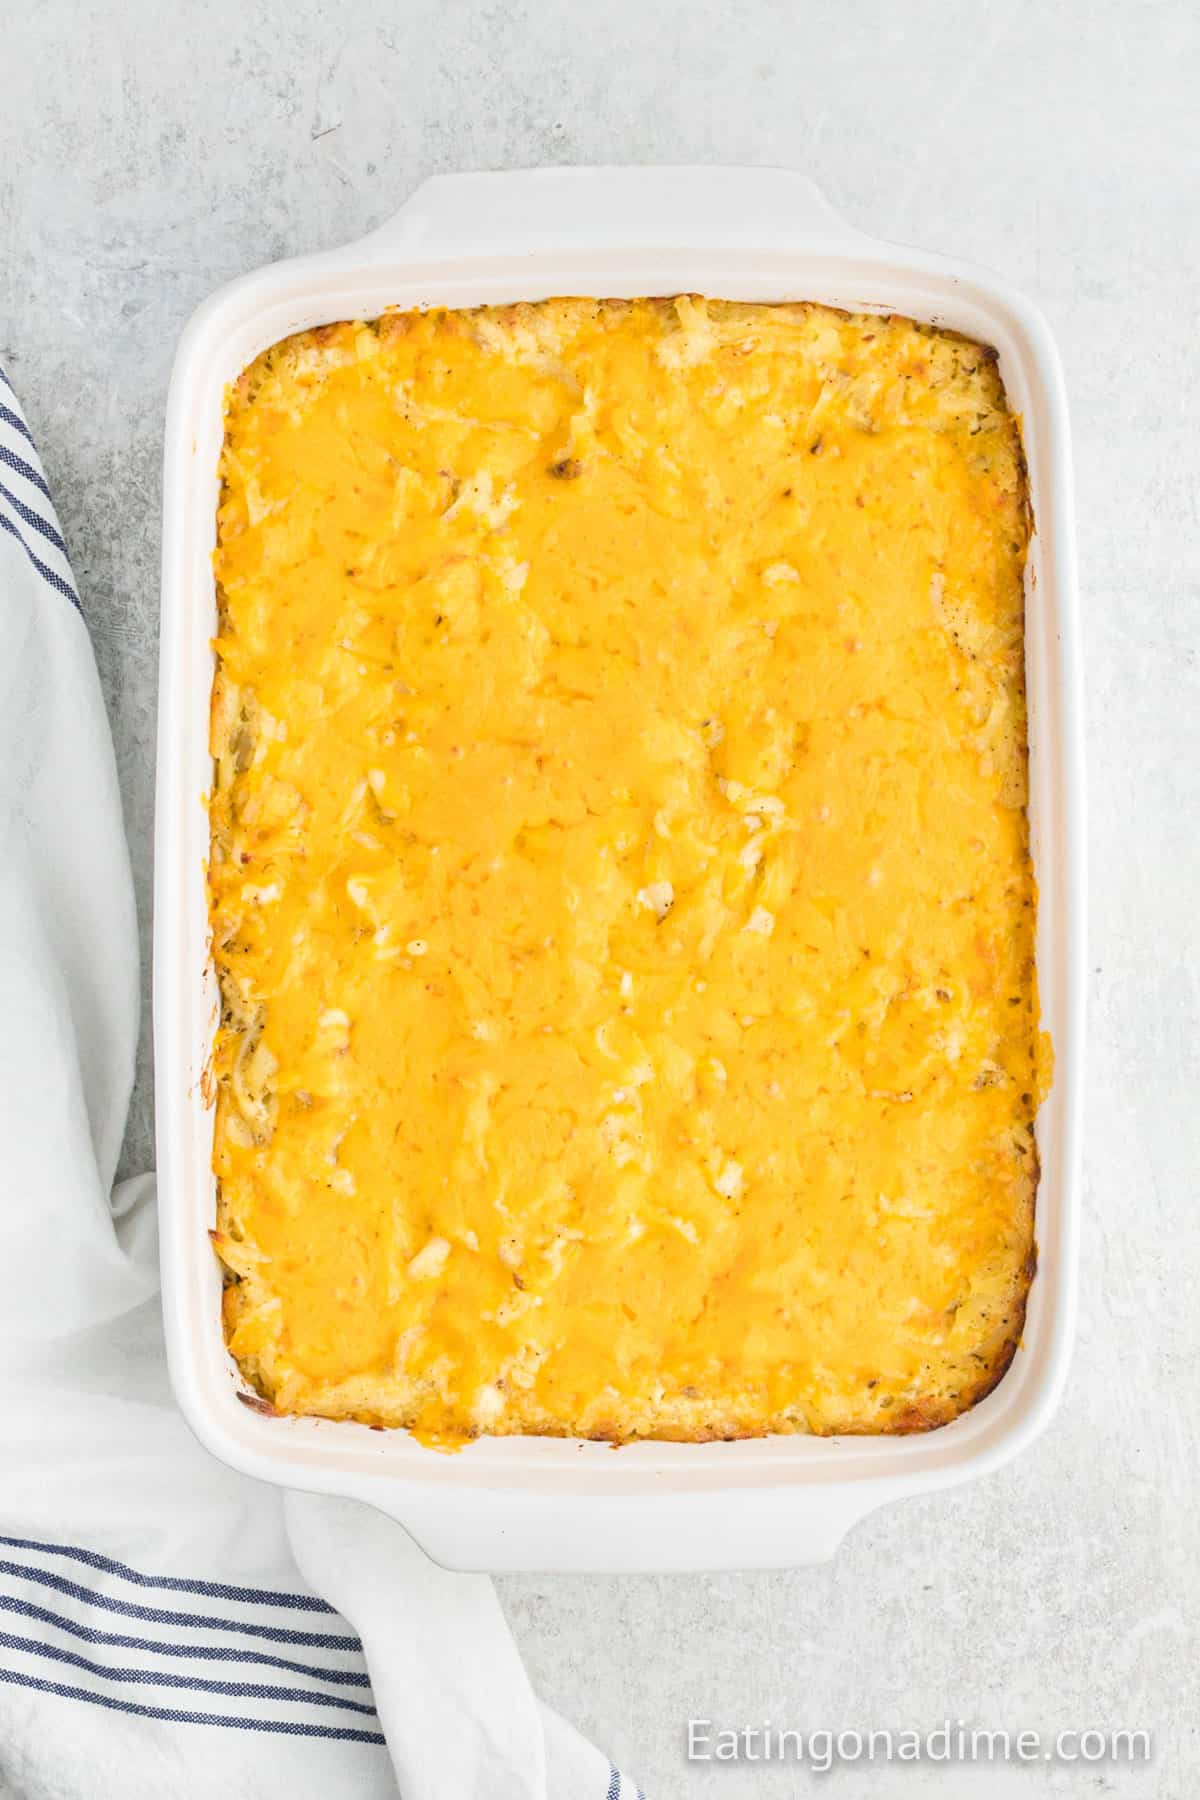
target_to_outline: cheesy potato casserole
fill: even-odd
[[[1034,1264],[1035,1111],[1049,1071],[1034,987],[1035,896],[1026,817],[1023,578],[1029,523],[1020,436],[989,349],[910,320],[679,296],[395,314],[308,331],[266,350],[228,393],[216,565],[221,610],[212,711],[210,918],[224,1008],[214,1051],[218,1228],[228,1344],[250,1384],[273,1409],[403,1427],[444,1448],[486,1432],[701,1439],[781,1432],[903,1432],[942,1424],[991,1389],[1014,1355]]]

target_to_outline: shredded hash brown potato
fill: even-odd
[[[949,1421],[997,1383],[1017,1347],[1034,1260],[1035,1112],[1050,1073],[1034,973],[1035,898],[1027,825],[1022,577],[1029,529],[1022,447],[990,350],[909,320],[683,297],[396,314],[304,332],[263,353],[228,393],[216,567],[221,609],[212,712],[210,915],[221,994],[214,1157],[228,1344],[255,1392],[277,1410],[408,1427],[446,1449],[483,1432],[701,1439],[781,1432],[910,1432]]]

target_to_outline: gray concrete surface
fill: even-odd
[[[605,7],[442,0],[352,7],[307,0],[46,0],[0,7],[0,353],[24,396],[58,500],[111,706],[145,930],[149,925],[161,426],[175,337],[195,304],[227,277],[274,257],[344,241],[384,217],[427,172],[565,161],[736,161],[790,164],[812,173],[847,216],[870,230],[992,264],[1047,310],[1066,355],[1077,447],[1092,798],[1092,974],[1082,1332],[1068,1396],[1057,1423],[1026,1461],[966,1491],[895,1507],[861,1526],[832,1566],[790,1575],[680,1579],[507,1579],[501,1591],[538,1685],[661,1799],[779,1800],[822,1790],[850,1797],[1141,1795],[1188,1800],[1200,1789],[1197,1663],[1200,1569],[1194,1488],[1200,1442],[1197,1043],[1200,1032],[1200,469],[1194,400],[1200,388],[1200,25],[1190,0],[1086,0],[988,5],[607,0]],[[686,1767],[682,1725],[697,1713],[728,1723],[931,1727],[947,1716],[1016,1729],[1147,1726],[1157,1739],[1153,1767],[859,1768],[816,1778],[778,1765]],[[151,1087],[144,1065],[127,1143],[130,1170],[150,1158]]]

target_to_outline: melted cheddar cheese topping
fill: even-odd
[[[264,353],[229,393],[216,566],[221,606],[213,712],[211,920],[224,1012],[215,1048],[218,1233],[231,1352],[275,1409],[407,1427],[445,1447],[486,1431],[670,1438],[918,1429],[950,1419],[1000,1379],[1018,1341],[1033,1258],[1034,1116],[1046,1072],[1033,973],[1035,898],[1027,835],[1022,576],[1029,527],[1020,439],[990,351],[908,320],[685,297],[399,314],[302,333]]]

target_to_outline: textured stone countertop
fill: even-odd
[[[794,1766],[685,1766],[684,1720],[930,1728],[946,1717],[1017,1729],[1147,1726],[1157,1738],[1154,1766],[884,1767],[829,1775],[829,1792],[852,1796],[1143,1795],[1182,1800],[1200,1790],[1197,1684],[1200,1241],[1197,1045],[1200,1040],[1200,331],[1200,26],[1189,0],[983,5],[608,0],[606,7],[435,0],[347,9],[316,0],[222,0],[168,7],[151,0],[43,0],[6,11],[0,146],[0,353],[24,399],[57,497],[111,709],[147,946],[150,914],[161,440],[165,388],[178,331],[198,301],[231,276],[278,256],[341,243],[381,220],[428,172],[555,162],[716,161],[787,164],[812,174],[847,217],[871,231],[990,264],[1044,306],[1065,355],[1076,441],[1091,800],[1091,975],[1081,1332],[1066,1400],[1056,1422],[1024,1461],[966,1489],[885,1509],[857,1529],[831,1566],[790,1574],[678,1578],[507,1578],[500,1589],[537,1685],[661,1800],[783,1800],[824,1786]],[[145,1055],[126,1148],[129,1170],[149,1165],[152,1095]]]

